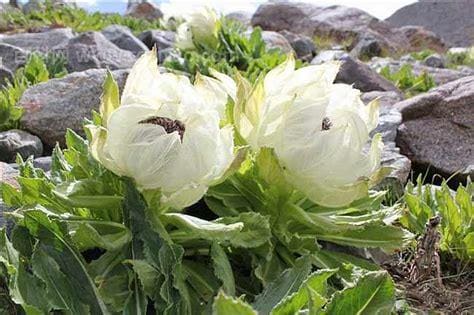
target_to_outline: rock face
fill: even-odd
[[[170,48],[174,46],[176,34],[172,31],[158,30],[149,30],[145,31],[138,35],[138,38],[145,44],[148,49],[152,49],[156,45],[159,51],[165,49]]]
[[[26,51],[20,48],[4,43],[0,43],[0,57],[1,61],[0,65],[2,65],[6,68],[13,72],[15,72],[17,69],[25,64],[27,59],[27,55],[28,55]]]
[[[43,53],[52,51],[55,47],[60,46],[65,44],[75,36],[72,30],[68,28],[64,28],[62,29],[53,29],[45,32],[37,33],[23,33],[5,36],[0,38],[0,43],[5,43],[33,52],[43,52]]]
[[[353,58],[347,54],[340,55],[336,53],[332,55],[328,54],[328,58],[333,57],[333,60],[337,60],[341,61],[341,67],[335,81],[339,83],[353,84],[355,88],[359,89],[363,92],[378,91],[393,91],[399,93],[398,89],[390,82],[362,62]],[[312,61],[311,64],[318,64]],[[330,60],[322,60],[326,62]]]
[[[148,50],[147,46],[143,42],[133,35],[129,28],[121,25],[110,25],[101,31],[104,36],[110,41],[120,48],[126,50],[131,51],[135,56],[139,56]]]
[[[431,1],[420,1],[404,7],[400,9],[387,19],[386,21],[395,26],[416,25],[424,26],[426,29],[430,30],[439,35],[448,43],[455,46],[463,46],[465,47],[474,45],[474,0],[468,0],[444,1],[438,0]]]
[[[444,85],[423,94],[399,103],[396,106],[402,114],[402,123],[398,129],[397,143],[403,154],[409,157],[417,171],[424,172],[429,168],[431,172],[439,174],[446,178],[457,172],[456,179],[463,181],[468,176],[474,177],[474,75]]]
[[[379,99],[380,109],[379,124],[372,134],[379,133],[383,136],[384,147],[381,158],[381,165],[392,169],[390,173],[376,188],[383,190],[390,189],[395,196],[401,196],[411,171],[411,161],[405,156],[400,153],[400,149],[396,146],[395,141],[397,133],[397,129],[402,120],[400,112],[393,106],[398,102],[402,100],[401,96],[397,93],[393,92],[383,92],[375,91],[373,92],[363,93],[361,97],[366,104],[375,99]]]
[[[233,20],[239,22],[243,25],[248,27],[252,24],[251,23],[252,14],[246,11],[237,11],[229,13],[225,16],[225,17],[230,20]]]
[[[16,156],[18,153],[24,159],[28,158],[29,156],[38,157],[42,155],[43,151],[43,146],[39,138],[24,131],[20,130],[8,130],[10,131],[0,132],[0,161],[10,163],[15,162]]]
[[[259,26],[265,30],[280,31],[285,30],[306,35],[311,37],[316,36],[332,38],[337,41],[353,42],[353,46],[356,44],[355,39],[359,37],[362,38],[369,35],[378,40],[383,49],[391,51],[398,51],[409,46],[406,37],[397,30],[392,28],[386,23],[379,20],[367,13],[359,9],[340,6],[321,7],[306,3],[280,2],[271,2],[259,6],[252,18],[251,22],[253,26]]]
[[[308,61],[308,62],[312,60],[316,54],[316,48],[314,42],[309,36],[299,35],[285,30],[279,33],[284,36],[288,41],[295,52],[296,57],[304,61]]]
[[[6,183],[14,186],[18,186],[16,179],[18,175],[18,171],[10,166],[10,165],[6,163],[0,162],[0,183]]]
[[[63,47],[58,47],[55,52],[64,54],[67,59],[67,67],[69,72],[82,71],[97,68],[108,68],[112,70],[121,69],[126,69],[132,67],[136,59],[135,55],[129,51],[121,49],[105,38],[105,36],[98,32],[87,32],[81,34],[74,38],[69,40]]]
[[[13,77],[13,73],[8,69],[0,65],[0,88],[5,85],[6,85],[7,82],[11,81]]]
[[[147,2],[143,2],[141,3],[136,3],[131,5],[127,10],[125,14],[127,16],[149,20],[150,21],[157,20],[163,17],[163,13],[162,12],[158,7],[151,3]]]
[[[433,32],[428,30],[423,27],[419,26],[409,26],[404,26],[399,29],[407,38],[409,42],[412,49],[416,51],[427,49],[433,50],[439,53],[446,52],[447,46],[443,39]]]
[[[83,133],[82,126],[84,117],[90,117],[93,109],[98,110],[101,96],[103,90],[102,86],[105,78],[106,70],[102,69],[93,69],[88,71],[72,73],[61,79],[55,79],[34,86],[25,91],[19,103],[24,109],[24,114],[21,119],[22,128],[38,136],[46,147],[51,148],[58,142],[64,145],[64,138],[67,127],[82,135]],[[128,70],[116,70],[113,74],[120,87],[123,87],[126,78],[128,74]]]

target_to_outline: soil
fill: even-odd
[[[425,234],[417,240],[416,250],[408,250],[395,256],[383,265],[390,272],[399,290],[410,307],[412,312],[419,314],[433,313],[448,314],[474,314],[474,264],[463,264],[449,256],[439,256],[439,233],[437,229],[439,218],[433,218],[428,225]]]

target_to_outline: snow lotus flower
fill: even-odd
[[[186,22],[180,25],[177,32],[177,39],[176,46],[181,49],[190,49],[194,48],[194,44],[196,43],[213,47],[217,44],[217,36],[220,26],[219,18],[216,12],[212,9],[205,7],[193,12],[186,17]]]
[[[238,131],[254,149],[265,147],[273,148],[287,180],[296,188],[303,192],[310,200],[324,206],[333,207],[344,206],[367,195],[370,178],[375,176],[380,166],[380,157],[382,146],[380,135],[375,136],[368,152],[364,153],[370,131],[375,128],[378,122],[378,107],[375,101],[366,107],[360,99],[360,92],[346,84],[333,84],[339,65],[335,63],[316,66],[310,66],[296,70],[293,57],[289,57],[287,61],[271,71],[251,90],[243,79],[238,80],[239,87],[234,117]],[[244,100],[238,99],[244,95]]]
[[[165,205],[178,209],[191,205],[200,199],[205,193],[208,187],[220,179],[234,159],[233,148],[233,129],[229,126],[221,128],[218,107],[224,107],[228,99],[212,89],[219,87],[217,80],[209,78],[200,78],[209,84],[191,84],[187,77],[166,73],[159,73],[155,50],[143,55],[132,68],[126,83],[119,106],[112,100],[114,93],[107,93],[107,83],[101,106],[102,126],[91,125],[87,126],[92,136],[91,149],[92,155],[107,168],[119,175],[133,178],[140,190],[161,190],[161,200]],[[213,92],[217,95],[213,102],[208,101]],[[118,90],[115,90],[116,98],[118,101]]]

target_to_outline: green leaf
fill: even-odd
[[[244,248],[254,248],[262,245],[270,241],[271,236],[272,237],[269,218],[258,213],[252,212],[248,212],[246,213],[242,213],[234,217],[225,217],[217,219],[216,222],[227,224],[243,223],[243,229],[231,239],[229,241],[232,246]]]
[[[72,314],[85,314],[89,313],[87,305],[82,303],[80,299],[77,298],[77,292],[73,286],[74,281],[71,281],[73,274],[65,275],[60,269],[55,260],[44,251],[42,246],[39,246],[33,254],[31,262],[33,271],[46,285],[46,289],[44,293],[44,297],[48,302],[53,310],[66,310],[72,312]]]
[[[106,78],[103,87],[103,93],[101,97],[100,112],[102,119],[103,126],[107,128],[107,123],[108,119],[113,111],[118,108],[120,104],[119,89],[117,84],[111,72],[107,71]]]
[[[216,297],[213,304],[213,309],[212,314],[215,315],[257,315],[256,311],[252,309],[252,307],[240,299],[234,299],[228,296],[221,292]]]
[[[162,222],[166,225],[172,225],[178,228],[178,231],[171,233],[171,237],[177,242],[181,240],[198,239],[202,239],[210,241],[229,241],[236,236],[242,230],[245,225],[241,222],[230,224],[217,223],[200,219],[192,216],[179,213],[168,213],[161,216]]]
[[[327,280],[338,271],[335,269],[323,269],[311,274],[304,282],[296,292],[284,298],[271,312],[272,315],[291,315],[296,314],[304,308],[309,308],[310,304],[312,308],[321,308],[326,301],[327,289]]]
[[[229,260],[225,252],[222,248],[217,242],[213,242],[211,246],[211,257],[213,264],[214,269],[214,273],[221,281],[223,285],[223,291],[227,294],[231,296],[235,296],[235,282],[231,265]]]
[[[87,179],[81,180],[72,182],[68,182],[58,185],[53,191],[54,195],[67,204],[72,207],[95,208],[115,208],[119,207],[123,200],[123,196],[105,194],[107,189],[102,181]]]
[[[356,285],[335,293],[329,304],[327,305],[325,314],[390,314],[393,308],[395,301],[395,288],[392,280],[386,271],[376,271],[367,273],[360,278]]]
[[[96,248],[101,248],[112,251],[120,250],[122,248],[130,242],[132,238],[131,232],[123,225],[119,223],[95,220],[89,220],[81,218],[72,219],[71,217],[67,219],[69,233],[76,246],[79,251]]]
[[[304,282],[311,271],[311,264],[309,259],[307,257],[300,259],[294,267],[286,270],[274,281],[269,284],[255,299],[253,306],[261,315],[270,314],[270,313],[274,307],[280,303],[280,301],[298,290]]]

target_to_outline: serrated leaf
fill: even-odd
[[[252,212],[242,213],[234,217],[224,217],[216,220],[216,222],[227,224],[243,223],[243,229],[231,239],[229,241],[232,246],[247,248],[252,248],[260,246],[269,241],[272,236],[270,225],[269,218],[258,213]]]
[[[235,296],[235,281],[231,265],[226,253],[222,248],[217,242],[213,242],[211,246],[211,251],[210,251],[214,269],[214,273],[217,277],[222,283],[223,287],[223,291],[227,294],[231,296]]]
[[[221,292],[216,297],[213,304],[213,309],[212,314],[215,315],[257,315],[257,311],[253,310],[251,306],[240,299],[234,299],[228,296]]]
[[[395,301],[395,288],[392,280],[386,271],[376,271],[367,273],[360,278],[356,285],[335,293],[329,304],[326,306],[325,314],[390,314],[393,308]]]
[[[280,303],[280,301],[298,290],[308,276],[311,270],[311,264],[309,258],[305,257],[298,261],[294,267],[286,270],[274,281],[269,284],[263,291],[263,292],[256,297],[253,306],[260,315],[270,314],[273,308]]]
[[[291,315],[296,314],[304,308],[309,308],[309,304],[313,308],[322,307],[326,301],[327,287],[326,281],[338,271],[335,269],[324,269],[313,273],[307,278],[297,291],[283,299],[271,312],[272,315]]]

